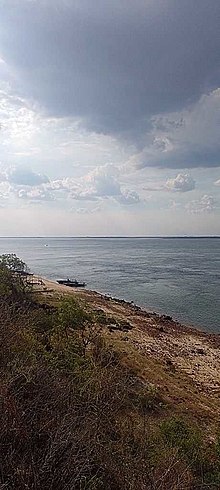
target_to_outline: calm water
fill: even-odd
[[[53,238],[15,239],[1,238],[0,243],[0,253],[15,253],[26,262],[35,273],[54,279],[70,277],[86,281],[88,288],[100,291],[127,300],[132,300],[139,305],[163,313],[171,314],[175,318],[187,324],[198,326],[208,331],[220,332],[220,239],[127,239],[116,239],[112,238],[104,239]]]

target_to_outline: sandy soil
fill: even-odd
[[[163,388],[175,398],[175,391],[177,400],[180,403],[187,399],[192,406],[193,402],[196,408],[202,406],[214,415],[220,417],[220,335],[206,333],[195,328],[184,326],[175,321],[170,317],[148,312],[130,303],[107,297],[97,292],[63,286],[43,278],[44,285],[37,286],[38,290],[45,290],[46,295],[57,293],[61,295],[66,294],[71,294],[85,301],[93,309],[102,310],[115,319],[128,321],[132,328],[126,333],[115,330],[111,335],[123,344],[124,353],[128,352],[129,345],[145,359],[145,366],[155,366],[153,379],[157,381],[158,385],[163,384]]]

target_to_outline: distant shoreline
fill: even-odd
[[[185,239],[220,239],[220,235],[206,235],[196,236],[192,235],[188,236],[137,236],[114,236],[109,235],[111,236],[4,236],[0,237],[0,239],[49,239],[47,240],[54,239]]]

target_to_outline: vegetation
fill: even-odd
[[[27,301],[27,293],[31,291],[31,286],[27,279],[28,268],[25,263],[14,254],[4,254],[0,256],[0,291],[1,299],[15,303],[20,300]]]
[[[0,256],[0,267],[3,268],[7,269],[13,272],[27,272],[28,270],[28,268],[26,264],[21,259],[16,256],[16,254],[4,254]]]
[[[155,386],[141,382],[134,369],[126,367],[120,353],[116,347],[108,345],[105,335],[106,322],[103,316],[91,312],[79,302],[67,297],[52,306],[37,301],[26,285],[22,288],[22,281],[15,272],[10,260],[5,261],[0,259],[1,284],[0,307],[0,366],[2,374],[0,385],[1,404],[0,443],[1,462],[0,469],[0,489],[4,489],[129,490],[177,490],[220,489],[220,438],[214,436],[211,444],[198,425],[188,418],[176,417],[173,407],[164,408],[166,405]]]

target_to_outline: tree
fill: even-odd
[[[25,275],[23,277],[22,273],[28,272],[28,268],[24,261],[17,257],[16,254],[4,254],[0,256],[0,295],[2,299],[6,299],[13,298],[18,300],[31,290],[31,286],[27,279]]]
[[[17,256],[17,255],[13,253],[11,254],[2,254],[0,257],[0,267],[6,268],[12,272],[28,272],[28,268],[24,261],[18,257]]]

